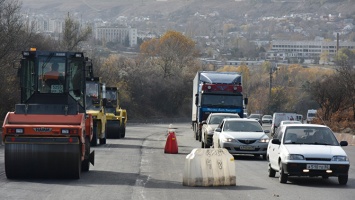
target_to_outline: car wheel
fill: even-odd
[[[267,160],[267,158],[266,154],[263,154],[262,157],[263,160]]]
[[[284,173],[284,169],[282,168],[282,164],[280,161],[279,168],[280,166],[279,175],[279,182],[282,183],[287,183],[288,175]]]
[[[339,176],[338,177],[338,181],[340,185],[346,185],[348,181],[348,175],[341,175]]]
[[[271,164],[269,162],[268,169],[268,176],[271,177],[275,177],[276,173],[276,171],[275,170],[271,168]]]
[[[204,141],[201,141],[201,148],[205,148],[205,144]]]

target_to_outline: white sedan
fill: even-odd
[[[262,155],[263,159],[266,159],[266,152],[269,140],[269,138],[266,133],[269,133],[268,129],[264,131],[262,127],[259,122],[254,119],[234,118],[227,118],[222,121],[214,131],[213,139],[213,143],[214,147],[221,148],[226,148],[230,154],[234,155],[239,154],[251,154],[255,156],[259,156]]]
[[[349,145],[346,141],[342,141],[339,143],[330,128],[324,125],[308,124],[289,124],[280,127],[274,135],[274,136],[269,143],[267,153],[269,177],[275,177],[277,171],[279,174],[279,179],[280,183],[287,183],[289,176],[308,176],[312,177],[316,176],[320,176],[324,178],[334,177],[338,177],[338,181],[340,185],[346,185],[348,180],[348,174],[350,163],[346,153],[341,147]]]
[[[209,148],[211,147],[213,142],[212,139],[214,133],[214,129],[219,125],[224,118],[240,118],[238,114],[236,113],[211,113],[206,120],[207,121],[202,121],[203,126],[202,127],[201,146],[201,148]]]

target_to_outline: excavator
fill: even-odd
[[[90,142],[93,137],[93,119],[91,115],[86,112],[86,85],[85,79],[88,69],[92,68],[92,64],[86,56],[81,52],[47,51],[39,51],[32,47],[29,51],[23,51],[18,73],[20,80],[21,103],[16,104],[14,111],[8,112],[3,123],[3,129],[2,140],[4,144],[5,152],[4,158],[5,164],[5,172],[8,179],[39,177],[44,178],[49,177],[79,179],[82,171],[89,171],[90,163],[94,165],[94,151],[90,153]],[[49,73],[56,69],[56,73]]]
[[[118,139],[123,138],[125,137],[127,118],[127,110],[123,109],[120,107],[118,98],[119,94],[117,87],[106,87],[106,100],[107,98],[106,107],[107,131],[107,138]]]
[[[107,127],[106,116],[106,111],[105,107],[106,103],[106,98],[105,85],[102,81],[102,77],[94,77],[92,72],[89,76],[86,77],[86,103],[87,101],[86,108],[86,112],[91,115],[92,115],[93,119],[93,138],[91,141],[91,146],[98,146],[97,139],[100,145],[106,144],[106,131]]]

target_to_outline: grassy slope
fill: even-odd
[[[85,12],[85,14],[94,16],[109,12],[118,13],[121,15],[146,15],[157,14],[157,13],[165,15],[182,10],[189,10],[192,12],[218,11],[228,15],[236,15],[238,16],[246,14],[250,16],[272,16],[270,15],[279,16],[286,15],[292,13],[312,13],[316,12],[323,15],[341,13],[344,15],[350,15],[355,16],[355,4],[346,1],[337,3],[328,3],[322,6],[318,4],[298,3],[266,3],[250,4],[249,1],[243,2],[237,2],[230,0],[169,0],[165,2],[159,2],[152,0],[83,0],[79,1],[67,0],[22,0],[23,4],[23,8],[41,8],[42,10],[53,11],[64,11],[62,12],[74,11]]]

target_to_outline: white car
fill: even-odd
[[[242,154],[251,154],[257,157],[258,156],[262,155],[263,159],[266,159],[266,152],[269,140],[267,133],[269,133],[268,129],[264,131],[262,127],[259,122],[254,119],[236,118],[229,118],[223,120],[214,131],[213,139],[213,143],[214,147],[223,148],[227,149],[231,155]]]
[[[206,120],[207,121],[202,121],[203,126],[202,127],[201,144],[201,148],[208,148],[212,146],[213,142],[212,143],[212,138],[214,133],[214,129],[219,125],[224,118],[240,118],[239,114],[235,113],[211,113]]]
[[[297,114],[295,113],[274,113],[273,116],[271,127],[271,136],[273,136],[279,126],[281,121],[293,121],[297,119]]]
[[[272,122],[272,116],[270,115],[263,115],[262,119],[262,123],[267,123],[271,124]]]
[[[324,178],[334,177],[338,177],[338,181],[340,185],[346,185],[348,180],[348,174],[350,163],[346,153],[341,147],[349,144],[345,141],[338,142],[332,131],[329,127],[323,125],[309,124],[289,124],[280,127],[276,132],[270,141],[267,150],[267,156],[269,173],[269,177],[275,177],[277,171],[279,174],[279,179],[280,183],[287,183],[289,176],[320,176]]]

